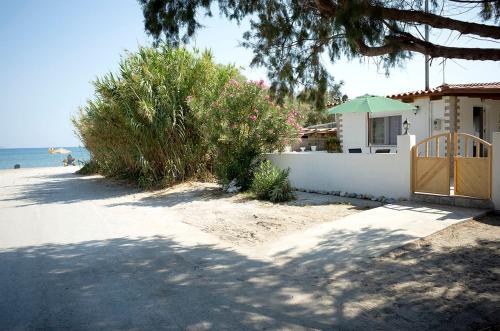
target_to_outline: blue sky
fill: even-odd
[[[75,146],[81,144],[74,134],[70,119],[93,93],[91,82],[95,77],[116,69],[123,50],[135,50],[140,45],[147,45],[150,41],[144,31],[141,9],[135,0],[45,0],[18,0],[0,2],[0,147],[26,147]],[[343,91],[351,97],[367,93],[382,95],[423,88],[423,57],[418,55],[404,67],[393,70],[389,78],[385,77],[383,70],[379,70],[373,60],[369,59],[349,61],[343,60],[329,66],[330,71],[337,79],[345,82]],[[227,22],[217,17],[204,20],[205,29],[198,34],[194,43],[199,48],[211,48],[218,63],[232,63],[247,67],[252,57],[251,52],[237,46],[246,27]],[[486,62],[454,61],[448,60],[446,67],[446,83],[500,81],[500,63]],[[443,82],[442,67],[437,60],[431,68],[431,86],[439,86]],[[264,69],[244,69],[247,77],[251,79],[267,78]],[[486,48],[487,43],[462,39],[457,43]],[[439,40],[446,40],[447,34],[433,36]]]

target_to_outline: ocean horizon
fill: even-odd
[[[0,169],[13,169],[16,164],[19,164],[21,168],[50,167],[56,167],[63,166],[63,161],[67,155],[59,154],[49,154],[48,150],[49,146],[45,148],[0,148]],[[78,161],[85,162],[90,159],[90,154],[84,147],[72,146],[59,146],[55,148],[61,147],[70,150],[72,155],[76,160],[77,165]]]

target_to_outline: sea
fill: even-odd
[[[63,161],[67,155],[59,154],[48,154],[48,148],[0,148],[0,169],[13,169],[16,164],[19,164],[21,168],[46,167],[54,167],[63,166]],[[62,147],[71,151],[71,155],[76,159],[75,163],[85,162],[89,160],[90,158],[89,152],[83,147],[69,147],[57,146],[56,148]]]

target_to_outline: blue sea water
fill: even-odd
[[[15,148],[13,149],[0,149],[0,169],[13,169],[15,164],[20,164],[21,168],[46,167],[50,167],[63,166],[63,161],[66,157],[66,155],[56,154],[48,154],[48,148]],[[84,162],[89,160],[90,156],[87,150],[82,147],[62,147],[71,151],[71,155],[78,161],[79,160]]]

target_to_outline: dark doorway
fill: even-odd
[[[476,136],[482,139],[484,139],[484,109],[481,107],[473,107],[473,124],[474,136]],[[482,144],[479,151],[477,150],[478,146],[474,145],[473,148],[473,156],[476,157],[478,152],[480,153],[479,156],[484,156],[483,153]]]

